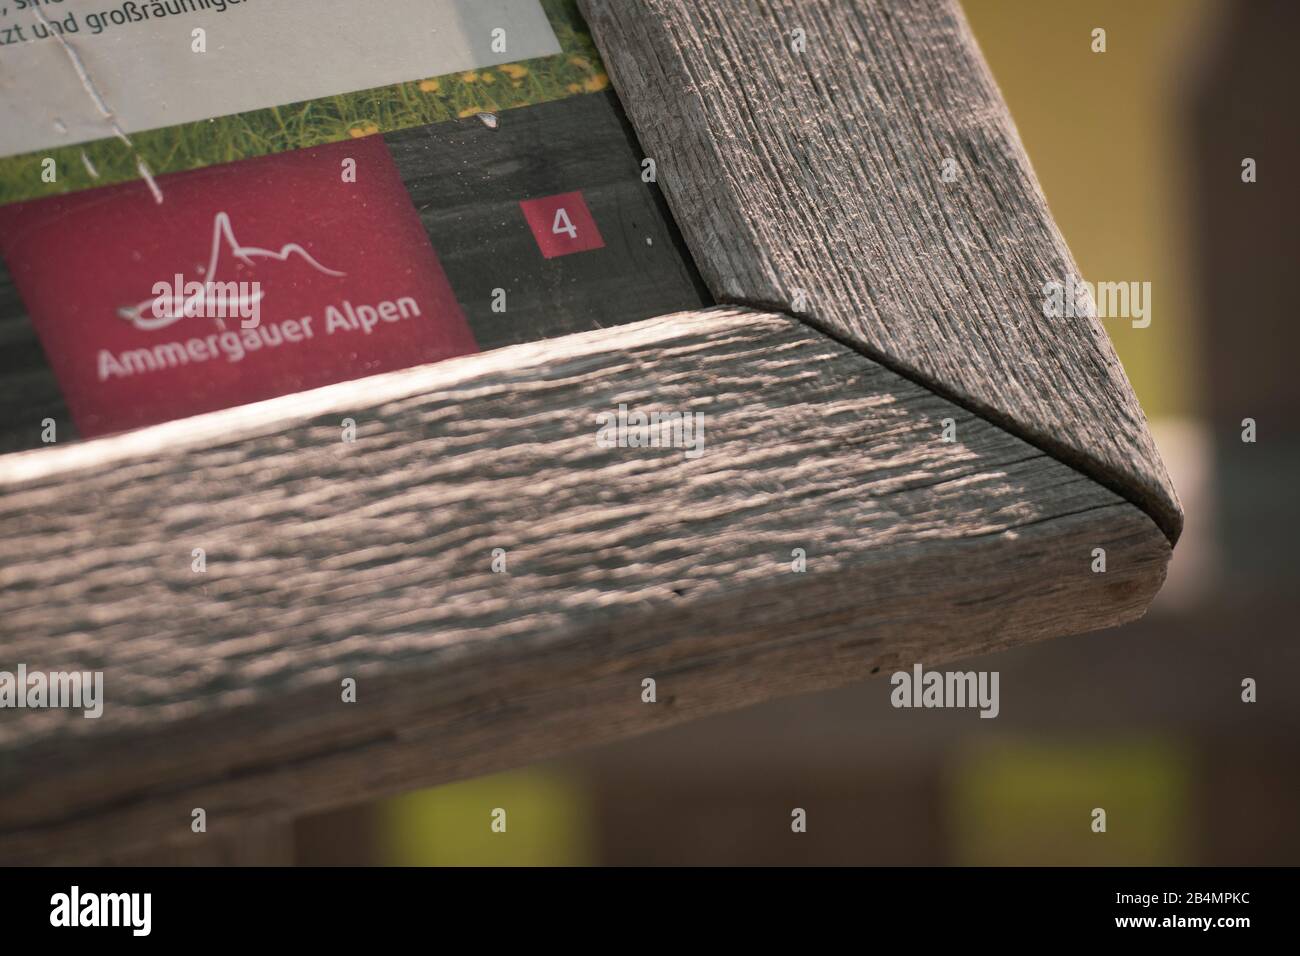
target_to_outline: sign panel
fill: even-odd
[[[702,307],[710,301],[676,231],[573,0],[389,0],[381,10],[346,0],[189,0],[159,4],[92,0],[7,0],[0,13],[0,78],[21,92],[0,104],[0,155],[0,199],[0,338],[6,345],[0,375],[0,451],[101,435],[467,353]]]

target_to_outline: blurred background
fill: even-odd
[[[1300,5],[1286,0],[964,0],[963,6],[1010,107],[1056,218],[1089,281],[1151,282],[1151,326],[1136,330],[1122,318],[1105,322],[1148,416],[1187,513],[1187,528],[1173,559],[1168,584],[1145,619],[1121,629],[1055,640],[980,659],[977,668],[1001,671],[1001,715],[981,721],[973,711],[895,711],[887,679],[763,705],[526,768],[303,819],[293,835],[298,863],[495,864],[1300,864],[1300,667],[1296,546],[1300,533],[1295,477],[1300,458],[1295,357],[1300,340],[1285,291],[1300,260],[1296,237],[1299,147],[1293,101]],[[509,808],[509,832],[493,835],[486,824],[493,807]],[[1108,810],[1108,833],[1094,836],[1086,825],[1098,805]],[[807,833],[791,833],[791,809],[807,810]],[[1257,160],[1257,182],[1241,181],[1245,158]],[[1244,418],[1256,419],[1257,442],[1242,442]],[[1106,53],[1092,52],[1092,30],[1106,30]],[[1241,700],[1245,678],[1257,681],[1256,703]]]

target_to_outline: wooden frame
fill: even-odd
[[[684,235],[721,307],[447,361],[77,445],[0,457],[0,602],[5,658],[45,669],[103,670],[108,705],[100,721],[56,710],[8,712],[0,722],[0,856],[11,862],[112,861],[155,845],[189,846],[319,809],[510,766],[592,742],[921,662],[932,664],[1033,639],[1112,626],[1141,615],[1159,587],[1182,516],[1131,392],[1097,320],[1046,323],[1033,292],[1072,265],[961,15],[951,0],[891,4],[829,0],[586,0],[589,24]],[[688,458],[680,448],[600,448],[596,417],[619,406],[705,414],[705,454]],[[938,191],[946,154],[958,155],[965,176]],[[191,810],[205,808],[211,837],[191,833]],[[357,421],[357,441],[340,442],[341,419]],[[357,680],[357,703],[342,702],[340,683]],[[657,703],[642,702],[643,679],[657,680]],[[196,547],[207,552],[207,573],[191,572]],[[1094,548],[1106,550],[1106,573],[1093,571]]]

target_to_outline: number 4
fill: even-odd
[[[556,235],[565,234],[572,240],[576,240],[577,236],[577,229],[571,221],[565,208],[559,208],[556,212],[552,229],[552,233]]]

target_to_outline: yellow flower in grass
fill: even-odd
[[[503,73],[510,77],[512,80],[517,81],[528,75],[528,69],[518,64],[505,64],[497,68]]]
[[[603,73],[599,73],[586,80],[583,84],[583,89],[588,92],[596,92],[605,89],[609,83],[607,75]]]
[[[581,69],[587,70],[591,70],[591,63],[587,58],[575,55],[570,57],[568,62],[572,65]]]
[[[372,122],[365,122],[352,127],[348,131],[353,138],[361,138],[379,133],[379,126]]]
[[[460,74],[460,79],[466,83],[476,83],[480,78],[480,74],[476,71],[469,71]]]
[[[582,92],[583,88],[582,84],[576,83],[570,83],[567,87],[567,91],[574,94]]]
[[[440,82],[436,79],[427,79],[420,82],[419,87],[420,91],[427,93],[435,93],[439,91],[440,87]]]

